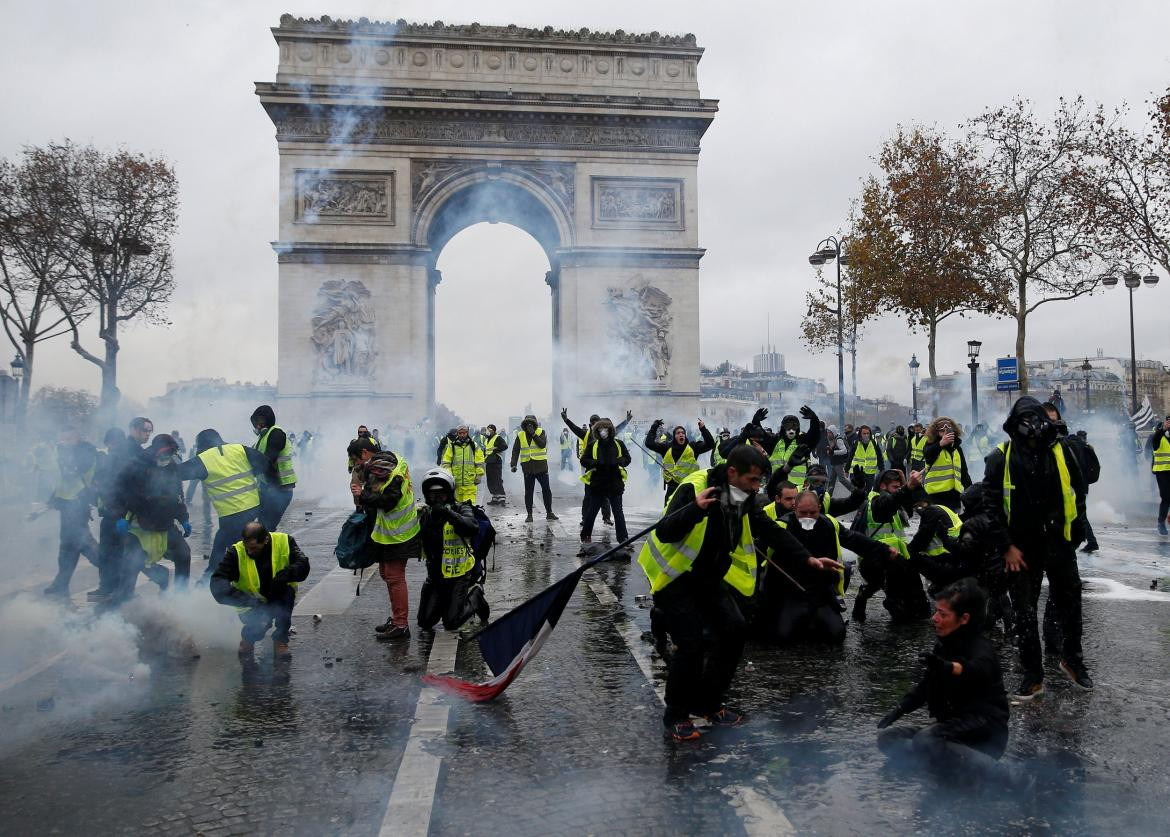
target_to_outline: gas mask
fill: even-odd
[[[808,517],[797,518],[801,527],[805,531],[811,531],[815,526],[816,522],[816,518]]]
[[[263,434],[264,428],[253,425],[253,430],[254,434],[258,437]]]
[[[1034,413],[1026,413],[1019,418],[1016,429],[1017,434],[1024,440],[1041,440],[1043,436],[1052,432],[1052,424],[1046,418]]]

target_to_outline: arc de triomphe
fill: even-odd
[[[409,422],[428,414],[435,399],[434,324],[439,252],[458,231],[480,221],[510,222],[532,234],[548,254],[551,295],[554,407],[609,410],[631,407],[641,416],[693,417],[698,409],[699,262],[696,173],[701,139],[718,105],[699,96],[697,69],[702,52],[692,37],[488,26],[311,20],[285,15],[272,31],[280,52],[276,81],[257,83],[257,95],[275,125],[279,154],[279,396],[284,414],[306,422],[336,410]],[[492,329],[507,329],[507,307],[487,309],[475,328],[488,346]],[[519,374],[524,358],[500,358],[504,374]],[[532,305],[530,294],[509,304]]]

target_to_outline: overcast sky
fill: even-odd
[[[720,113],[703,141],[699,170],[700,245],[707,249],[701,272],[703,362],[748,362],[764,339],[766,314],[771,313],[772,339],[793,374],[836,380],[833,354],[809,355],[796,336],[805,292],[813,278],[806,257],[822,237],[839,230],[880,145],[897,124],[918,122],[950,129],[983,109],[1026,95],[1047,111],[1060,96],[1080,95],[1112,106],[1128,99],[1140,113],[1150,95],[1170,87],[1170,4],[1163,2],[847,2],[832,3],[526,2],[278,2],[65,2],[46,0],[6,6],[0,154],[62,138],[161,153],[175,162],[183,196],[179,233],[175,242],[177,287],[168,328],[135,327],[123,339],[120,386],[138,401],[162,392],[167,381],[201,376],[254,381],[275,379],[276,220],[276,147],[271,123],[254,96],[253,81],[274,79],[277,57],[270,31],[284,11],[303,16],[357,17],[693,33],[706,51],[698,71],[701,93],[720,102]],[[511,299],[542,293],[547,260],[533,239],[512,227],[479,225],[460,234],[440,257],[438,397],[468,415],[515,413],[527,403],[548,408],[547,359],[550,317],[546,306],[501,306],[479,341],[456,338],[471,317],[481,324],[485,292]],[[1030,358],[1128,353],[1125,293],[1115,288],[1094,298],[1044,306],[1029,324]],[[868,330],[859,371],[862,394],[908,398],[907,360],[914,351],[924,360],[925,337],[907,334],[904,324],[889,317]],[[989,357],[1011,353],[1015,328],[1008,322],[977,318],[945,323],[940,336],[940,373],[964,366],[966,340],[980,338]],[[1170,361],[1170,280],[1138,292],[1138,355]],[[60,342],[45,345],[38,361],[38,383],[98,388],[98,372]],[[525,375],[499,374],[524,357]]]

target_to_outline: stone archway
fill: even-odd
[[[695,415],[698,403],[698,248],[696,175],[700,140],[718,107],[698,95],[697,66],[702,54],[692,37],[501,27],[305,20],[285,15],[273,33],[279,49],[277,78],[257,85],[257,94],[276,128],[280,159],[279,308],[279,394],[285,411],[319,414],[335,403],[411,421],[429,414],[434,398],[433,322],[438,252],[457,231],[480,220],[502,220],[530,232],[549,255],[554,351],[554,400],[573,409],[629,407],[644,415]]]

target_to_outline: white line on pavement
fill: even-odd
[[[442,762],[442,757],[427,751],[428,746],[446,737],[449,709],[440,700],[440,692],[425,685],[420,691],[410,735],[393,782],[391,793],[379,832],[380,837],[427,836]],[[426,666],[428,674],[442,674],[454,671],[460,636],[454,632],[436,633]]]
[[[722,789],[723,793],[729,797],[733,808],[741,820],[745,833],[751,837],[768,835],[769,837],[795,835],[797,831],[778,805],[750,786],[734,785]],[[660,701],[665,704],[663,679],[655,676],[655,667],[661,668],[662,662],[649,654],[633,619],[627,618],[614,621],[615,627],[643,674],[653,687]],[[583,576],[587,586],[602,604],[622,607],[621,603],[610,587],[591,568]]]

